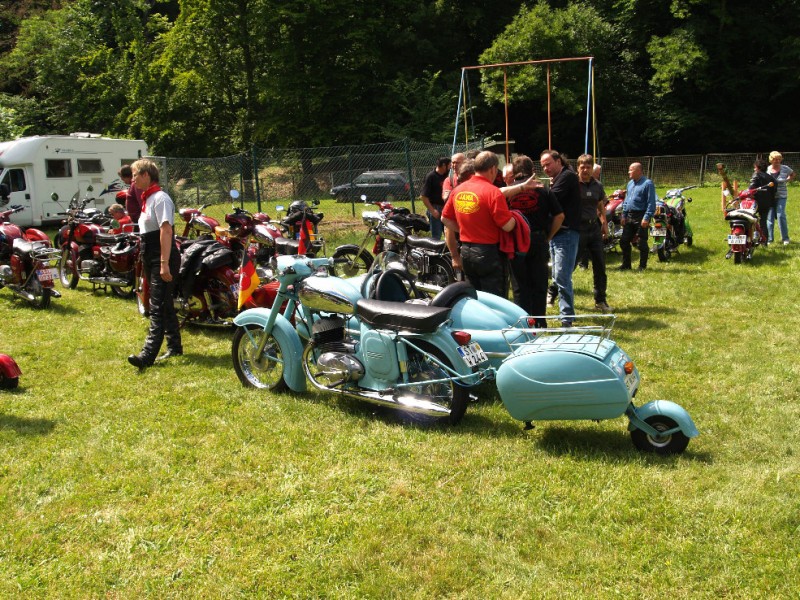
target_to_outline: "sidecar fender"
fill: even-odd
[[[655,400],[637,408],[633,407],[633,415],[629,414],[630,422],[627,430],[632,431],[638,428],[635,422],[635,418],[643,421],[652,416],[666,416],[675,421],[680,428],[683,434],[690,438],[699,436],[699,432],[688,412],[681,406],[674,402],[666,400]]]
[[[296,392],[306,392],[306,380],[302,365],[303,346],[297,333],[292,325],[284,316],[278,314],[272,329],[272,334],[280,346],[283,353],[284,363],[284,379],[289,388]],[[242,312],[234,318],[234,324],[238,326],[257,325],[265,329],[272,310],[264,308],[254,308]]]

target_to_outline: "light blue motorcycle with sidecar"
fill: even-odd
[[[455,423],[462,418],[468,402],[468,389],[487,379],[495,378],[500,397],[511,416],[530,425],[532,421],[606,419],[627,415],[632,439],[637,449],[665,454],[679,454],[698,432],[689,414],[673,401],[657,400],[636,408],[633,402],[640,385],[639,373],[630,357],[609,338],[615,318],[606,314],[577,317],[573,328],[533,328],[534,319],[506,299],[477,291],[466,283],[455,283],[434,294],[421,291],[393,253],[383,253],[365,276],[346,280],[327,275],[325,258],[279,257],[278,268],[281,287],[273,309],[252,309],[237,316],[233,350],[234,366],[241,381],[247,385],[277,389],[287,385],[298,392],[306,388],[302,372],[315,388],[342,394]],[[440,311],[425,332],[402,320],[425,310]],[[396,364],[407,351],[412,358],[406,370]],[[336,345],[330,346],[324,337],[330,329]],[[376,309],[385,313],[381,321],[376,321]]]

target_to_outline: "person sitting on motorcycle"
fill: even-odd
[[[755,197],[758,208],[759,218],[762,235],[767,235],[767,229],[768,215],[775,205],[775,200],[777,189],[775,183],[775,179],[768,171],[768,164],[766,160],[762,159],[758,159],[753,163],[754,171],[748,189],[754,189],[768,185],[773,182],[773,186],[768,189],[756,192]],[[760,241],[764,246],[768,246],[768,239],[764,238]]]
[[[116,234],[132,230],[132,221],[126,212],[122,205],[114,203],[108,209],[111,217],[116,223],[109,232],[113,234]]]

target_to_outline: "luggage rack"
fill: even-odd
[[[605,341],[610,340],[612,330],[616,320],[616,316],[607,314],[588,314],[569,317],[573,322],[571,326],[561,326],[562,316],[558,315],[539,317],[526,316],[519,319],[512,327],[500,330],[512,353],[523,347],[531,351],[538,351],[547,346],[557,345],[562,346],[578,346],[595,345],[598,349]],[[555,327],[530,327],[534,319],[557,323]]]

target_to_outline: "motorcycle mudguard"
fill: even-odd
[[[458,346],[450,334],[454,330],[446,328],[441,328],[433,333],[410,337],[409,341],[418,346],[417,339],[422,340],[434,346],[444,353],[457,373],[462,376],[473,374],[472,368],[466,364],[458,351]],[[481,377],[476,373],[474,377],[460,380],[461,385],[469,386],[476,385],[481,382]],[[487,361],[478,366],[483,369],[489,366]]]
[[[683,434],[690,438],[699,436],[699,432],[689,414],[683,407],[674,402],[666,400],[656,400],[634,409],[635,416],[643,421],[652,416],[665,416],[670,418],[677,423]],[[632,419],[628,426],[628,430],[632,431],[638,428]]]
[[[11,379],[19,377],[21,374],[21,370],[15,361],[9,356],[5,354],[0,354],[0,372],[7,378]]]
[[[466,331],[472,335],[473,340],[477,341],[489,358],[492,366],[497,367],[511,352],[507,339],[502,335],[501,330],[511,328],[522,318],[526,316],[525,311],[512,302],[495,295],[479,291],[477,299],[465,297],[456,302],[452,309],[450,314],[453,324],[453,329]]]
[[[296,392],[306,392],[306,380],[302,365],[303,346],[297,333],[289,321],[283,316],[278,314],[272,329],[272,334],[280,346],[284,357],[284,379],[289,388]],[[234,318],[234,324],[238,326],[257,325],[265,328],[272,310],[263,308],[254,308],[242,312]]]
[[[38,229],[32,228],[27,228],[25,232],[25,236],[28,241],[44,241],[50,244],[50,239],[48,235],[42,231]]]

